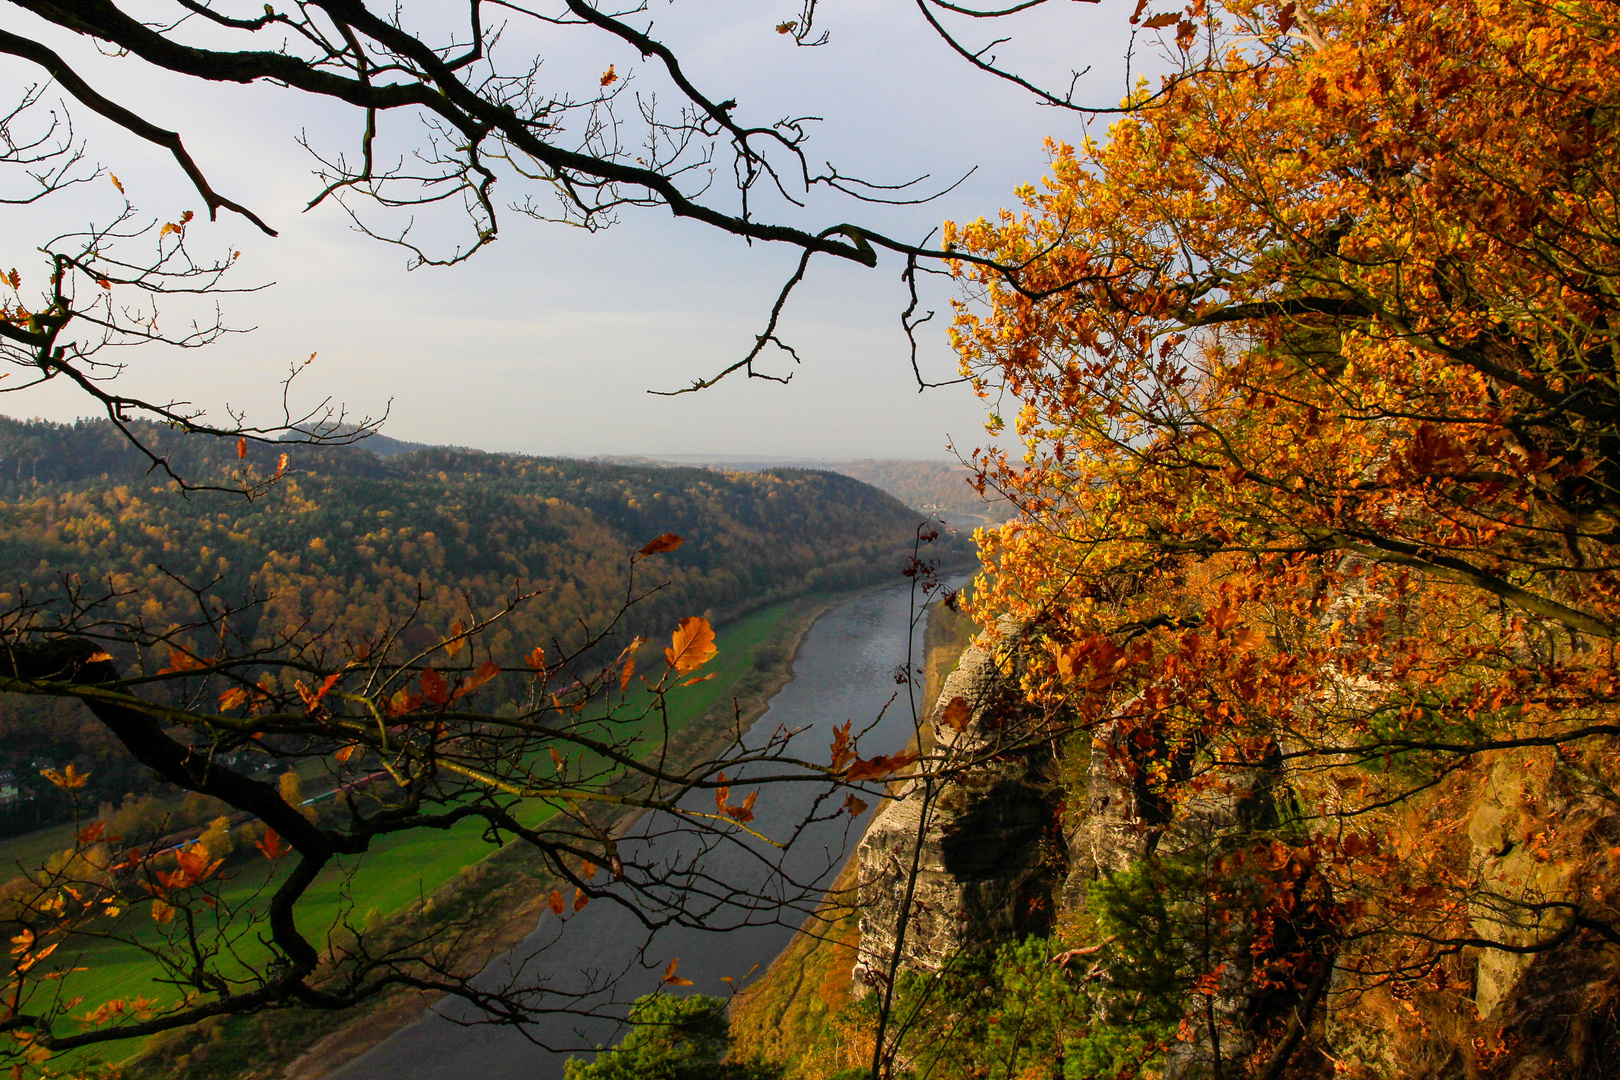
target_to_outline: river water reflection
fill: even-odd
[[[911,594],[905,586],[866,594],[828,611],[806,632],[789,681],[750,731],[750,744],[761,742],[777,727],[806,729],[791,748],[797,756],[826,761],[833,728],[851,719],[857,731],[875,719],[897,691],[901,692],[860,745],[864,756],[901,749],[912,734],[911,711],[892,674],[906,661]],[[722,976],[732,976],[740,986],[751,972],[756,976],[792,938],[793,925],[752,925],[722,933],[675,927],[660,930],[650,943],[640,925],[617,904],[599,902],[570,917],[562,936],[548,913],[524,944],[485,973],[488,979],[505,979],[519,958],[537,953],[531,968],[548,973],[557,986],[580,986],[605,974],[622,975],[612,996],[621,1015],[627,1001],[656,988],[663,963],[678,956],[679,974],[694,981],[693,992],[725,994]],[[579,1048],[613,1040],[617,1028],[612,1021],[559,1016],[545,1019],[530,1029],[531,1040],[514,1028],[475,1023],[477,1012],[459,1001],[447,1003],[331,1075],[336,1080],[551,1080],[561,1077],[567,1054],[535,1044]],[[820,876],[822,886],[830,882],[864,825],[870,809],[852,829],[848,818],[816,825],[798,841],[787,865],[796,876]],[[795,784],[769,789],[760,796],[755,824],[764,834],[780,837],[803,817],[820,785]],[[704,869],[731,884],[749,887],[764,876],[759,863],[724,847],[707,855]],[[916,663],[922,658],[921,627],[912,641]],[[631,835],[656,828],[656,819],[645,819]],[[636,952],[645,943],[645,967]]]

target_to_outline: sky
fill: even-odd
[[[798,253],[783,246],[753,245],[658,209],[628,208],[614,228],[594,233],[506,213],[499,241],[459,267],[407,270],[404,252],[357,233],[337,206],[303,209],[319,188],[301,134],[319,150],[355,150],[359,117],[279,87],[199,84],[153,70],[135,57],[108,55],[7,5],[8,30],[31,32],[71,60],[91,84],[181,135],[216,189],[250,207],[281,232],[272,240],[230,214],[189,226],[187,243],[201,253],[240,250],[234,283],[270,287],[221,299],[225,323],[244,330],[200,351],[131,354],[121,380],[143,394],[192,401],[218,419],[227,404],[263,421],[279,416],[281,375],[316,354],[294,385],[301,405],[331,397],[357,415],[388,415],[384,433],[402,439],[537,454],[685,454],[943,459],[983,443],[987,405],[962,384],[918,393],[898,317],[907,300],[893,257],[873,269],[819,260],[789,304],[781,329],[803,364],[777,354],[767,368],[794,376],[788,386],[735,376],[704,392],[672,398],[652,395],[711,375],[747,352]],[[1015,187],[1038,180],[1045,167],[1044,137],[1077,142],[1088,132],[1083,117],[1036,104],[1026,93],[972,70],[927,29],[910,0],[824,0],[817,20],[831,35],[822,48],[797,48],[773,26],[798,15],[798,0],[651,0],[645,18],[675,47],[695,80],[713,99],[737,98],[739,120],[764,124],[785,116],[817,116],[808,149],[812,159],[880,183],[929,174],[941,185],[973,172],[947,196],[923,206],[877,207],[819,194],[804,209],[766,200],[760,216],[819,228],[850,220],[919,241],[944,219],[969,220],[1013,204]],[[1105,106],[1122,97],[1131,0],[1055,0],[993,34],[975,25],[963,31],[976,44],[1012,31],[997,57],[1049,83],[1067,84],[1070,69],[1089,67],[1078,96]],[[169,155],[68,103],[92,158],[112,170],[141,211],[166,221],[201,203]],[[517,29],[502,44],[506,57],[543,56],[542,82],[579,92],[611,65],[643,99],[659,90],[659,71],[594,32]],[[112,214],[122,201],[105,178],[31,208],[0,207],[0,262],[23,269],[42,240]],[[921,334],[924,374],[937,381],[957,374],[945,333],[954,285],[929,280],[923,308],[940,312]],[[92,411],[87,400],[63,385],[0,396],[0,414],[66,420]],[[39,77],[25,62],[0,57],[0,92],[14,93]],[[384,143],[397,152],[420,146],[418,127],[400,119],[384,129]],[[449,244],[457,217],[423,213],[416,234]],[[404,8],[430,21],[465,9],[437,0]],[[508,203],[533,190],[509,177],[496,190]],[[709,200],[730,209],[723,172]],[[140,0],[161,15],[169,0]]]

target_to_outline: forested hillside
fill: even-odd
[[[878,490],[833,473],[786,469],[746,474],[495,455],[436,447],[383,459],[360,447],[288,446],[284,476],[257,500],[215,491],[178,495],[105,421],[67,426],[0,420],[0,611],[13,611],[25,601],[60,608],[71,590],[102,603],[107,618],[144,620],[149,627],[194,621],[202,605],[240,605],[227,630],[251,648],[287,639],[374,640],[421,607],[401,639],[408,648],[435,643],[454,621],[490,612],[518,589],[543,591],[496,626],[486,642],[494,651],[577,640],[585,627],[605,625],[625,599],[627,556],[652,536],[672,531],[686,540],[637,585],[664,587],[631,610],[623,636],[653,629],[697,611],[720,623],[767,603],[811,591],[896,580],[913,541],[919,515]],[[33,757],[88,757],[96,796],[113,798],[135,781],[136,767],[74,705],[7,697],[0,702],[0,764],[29,782]],[[279,466],[280,448],[253,448],[240,460],[236,443],[183,438],[158,430],[144,431],[187,479],[225,481],[244,466],[270,476]]]
[[[958,462],[899,459],[838,459],[750,458],[742,457],[708,458],[698,455],[674,455],[669,461],[730,470],[765,471],[786,467],[824,470],[855,478],[889,494],[908,506],[934,509],[981,518],[994,524],[1007,521],[1017,509],[990,486],[982,495],[973,485],[976,471]],[[660,459],[641,458],[621,460],[660,463]]]

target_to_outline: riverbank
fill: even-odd
[[[858,867],[853,856],[846,864],[818,908],[761,977],[734,997],[729,1012],[734,1054],[741,1060],[761,1059],[793,1065],[792,1076],[821,1077],[870,1064],[871,1047],[840,1028],[839,1015],[854,999],[852,980],[859,940]],[[924,638],[924,716],[931,715],[944,682],[972,640],[976,629],[970,619],[937,603],[930,607]]]
[[[150,1042],[123,1070],[128,1080],[276,1080],[317,1080],[417,1021],[439,996],[403,989],[383,996],[369,1006],[337,1015],[297,1011],[246,1018],[224,1018]],[[509,844],[458,872],[454,878],[374,931],[401,939],[458,922],[476,927],[461,941],[462,973],[471,974],[512,949],[532,931],[542,915],[544,898],[556,884],[537,853],[527,845]],[[830,608],[874,590],[864,589],[790,600],[778,605],[765,630],[757,630],[762,611],[717,629],[722,655],[747,652],[733,674],[714,687],[702,712],[684,721],[670,744],[676,761],[690,762],[718,752],[766,711],[769,702],[792,678],[795,658],[808,629]],[[634,821],[634,814],[604,823],[624,831]]]

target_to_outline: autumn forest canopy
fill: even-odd
[[[666,756],[670,700],[706,676],[715,619],[806,590],[866,584],[897,564],[930,603],[951,543],[853,480],[810,471],[719,475],[427,450],[384,462],[346,446],[297,447],[87,383],[111,421],[72,429],[6,424],[0,544],[8,571],[6,739],[25,698],[82,703],[110,736],[98,745],[260,820],[269,862],[292,855],[263,913],[265,952],[242,964],[203,948],[225,919],[209,862],[120,863],[90,834],[8,900],[17,932],[5,1024],[18,1065],[40,1070],[77,1047],[284,1004],[336,1011],[401,985],[459,995],[512,1020],[538,998],[481,994],[426,943],[322,956],[292,916],[322,866],[397,833],[467,820],[537,850],[566,893],[689,919],[726,889],[696,869],[625,858],[609,825],[625,808],[664,814],[714,847],[786,842],[750,832],[756,803],[730,786],[744,763],[782,784],[822,784],[827,817],[886,804],[802,946],[733,1004],[729,1033],[712,998],[642,999],[636,1033],[577,1076],[666,1075],[1089,1080],[1620,1077],[1620,16],[1589,0],[1204,0],[1085,10],[1126,23],[1159,64],[1116,105],[1093,107],[962,42],[959,19],[1010,29],[1028,3],[997,10],[918,0],[918,17],[975,77],[1016,87],[1050,110],[1050,167],[998,213],[947,223],[924,245],[845,223],[810,232],[755,216],[756,184],[874,192],[807,169],[799,128],[748,128],[694,86],[642,17],[567,0],[556,18],[627,41],[677,82],[693,107],[666,144],[734,158],[741,200],[722,211],[676,156],[647,161],[596,141],[561,147],[573,106],[539,104],[531,83],[480,79],[484,53],[434,50],[356,3],[232,17],[187,1],[222,34],[305,28],[304,51],[229,54],[189,47],[105,4],[18,6],[192,79],[268,79],[378,115],[415,108],[456,134],[433,159],[444,184],[463,186],[481,247],[499,218],[483,150],[562,191],[566,217],[585,222],[642,203],[802,255],[749,353],[719,374],[749,373],[812,260],[900,266],[902,325],[916,344],[918,275],[938,270],[958,288],[948,337],[988,416],[972,479],[1018,513],[975,537],[982,569],[967,605],[979,634],[902,751],[875,755],[845,729],[809,759],[780,734],[687,760]],[[78,238],[37,301],[12,276],[3,332],[19,369],[79,382],[110,335],[161,336],[120,322],[109,294],[224,272],[178,260],[190,221],[160,233],[156,269],[111,263],[103,233]],[[53,994],[51,952],[120,912],[144,872],[141,913],[204,958],[173,969],[184,998],[88,1018]],[[389,773],[338,817],[300,814],[288,794],[204,761],[252,742]],[[372,175],[369,155],[329,174],[331,194],[386,211],[402,177]],[[776,33],[818,48],[815,0]],[[508,580],[527,576],[549,599],[504,606]],[[67,77],[7,34],[0,47]],[[340,430],[288,419],[306,438]]]

